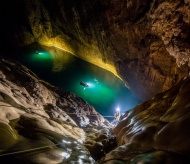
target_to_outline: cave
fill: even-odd
[[[0,128],[1,132],[0,139],[0,163],[16,163],[20,164],[31,163],[51,164],[55,163],[102,164],[137,164],[141,163],[146,164],[169,164],[190,163],[190,148],[189,126],[190,116],[188,112],[190,108],[189,94],[190,76],[190,0],[154,0],[150,1],[130,0],[85,0],[81,1],[75,0],[66,1],[62,0],[35,0],[31,1],[23,0],[6,1],[2,0],[0,4],[0,16],[1,24],[0,28],[1,40],[0,49]],[[69,77],[78,77],[81,72],[85,72],[83,68],[94,71],[94,74],[102,74],[101,79],[107,79],[104,89],[109,85],[113,92],[109,92],[105,95],[99,91],[99,95],[95,95],[95,92],[90,92],[86,97],[79,93],[87,93],[91,86],[85,78],[78,78],[77,86],[84,91],[72,90],[69,85],[74,86]],[[113,110],[98,110],[99,107],[110,109],[117,98],[122,99],[124,103],[122,112],[117,123],[113,125],[109,117],[113,118]],[[76,69],[66,74],[61,74],[68,64]],[[90,77],[98,85],[100,77]],[[129,92],[134,100],[125,97]],[[62,86],[63,80],[67,80],[68,85]],[[129,108],[127,105],[129,101],[134,102]],[[118,83],[124,85],[118,89]],[[107,97],[111,97],[107,103]],[[84,73],[84,77],[89,73]],[[102,102],[106,102],[104,107]]]

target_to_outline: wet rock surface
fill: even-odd
[[[41,80],[33,73],[24,66],[16,62],[5,59],[1,59],[0,62],[0,126],[1,133],[0,138],[0,163],[49,163],[94,163],[95,161],[91,156],[88,149],[86,148],[84,143],[87,138],[87,129],[96,131],[98,139],[92,147],[96,147],[103,139],[107,139],[111,133],[105,133],[99,129],[109,128],[110,123],[105,119],[91,106],[85,101],[74,94],[55,87]],[[106,138],[100,138],[101,134]],[[105,147],[101,145],[102,150]],[[94,157],[98,156],[98,152]]]
[[[190,140],[188,131],[190,130],[189,123],[190,119],[189,110],[189,100],[190,96],[189,93],[190,77],[180,83],[169,90],[165,92],[159,94],[154,97],[150,100],[139,105],[127,112],[123,115],[120,122],[115,129],[114,128],[112,133],[116,135],[117,143],[117,148],[112,151],[105,156],[99,163],[164,163],[189,163],[190,159],[189,152],[190,152],[189,145]]]
[[[116,140],[115,136],[111,133],[110,129],[106,128],[102,129],[95,129],[89,128],[91,129],[86,129],[86,135],[87,137],[84,143],[84,145],[89,151],[94,160],[98,161],[101,158],[105,156],[105,155],[116,147]]]
[[[190,119],[189,110],[189,92],[190,78],[185,79],[170,89],[157,95],[150,100],[145,102],[122,114],[119,124],[113,129],[110,128],[110,123],[94,110],[95,109],[86,102],[74,94],[55,87],[41,80],[33,73],[21,64],[5,59],[0,59],[0,70],[0,129],[1,133],[0,138],[0,162],[4,163],[84,163],[90,164],[96,163],[100,164],[121,163],[130,163],[134,164],[139,163],[189,163],[190,159],[189,152],[190,152],[189,145],[190,141],[188,132]]]

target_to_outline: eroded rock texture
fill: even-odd
[[[64,163],[94,163],[93,159],[83,144],[86,139],[91,140],[86,134],[85,130],[95,129],[97,138],[99,135],[104,134],[104,140],[108,138],[110,134],[105,135],[102,131],[108,129],[110,123],[94,110],[95,109],[82,99],[78,97],[74,94],[55,87],[39,79],[37,76],[24,66],[18,63],[9,60],[1,59],[0,62],[0,129],[1,133],[0,138],[0,163],[12,163],[13,161],[16,163]],[[98,141],[102,143],[99,139]]]
[[[29,1],[25,0],[16,0],[14,1],[1,1],[2,25],[0,30],[2,34],[1,38],[3,47],[10,47],[10,45],[22,46],[37,42],[43,45],[50,46],[55,46],[72,53],[86,60],[111,71],[121,77],[131,89],[134,94],[143,100],[147,100],[157,93],[167,90],[189,74],[189,70],[190,34],[189,30],[190,22],[190,0],[154,0],[150,1],[132,0],[106,0],[102,1],[98,0],[91,1],[87,0],[82,1],[72,0],[67,1],[59,0],[52,0],[48,1],[38,0]]]
[[[190,161],[190,155],[189,157],[190,149],[189,145],[190,143],[189,132],[190,128],[189,126],[190,118],[189,107],[190,101],[189,103],[190,77],[179,84],[167,91],[159,94],[154,97],[150,100],[137,106],[133,109],[126,113],[122,116],[121,121],[113,131],[117,138],[118,147],[105,156],[100,163],[104,163],[108,164],[113,163],[130,163],[134,164],[139,163],[168,163],[166,164],[189,163]]]
[[[157,93],[168,89],[186,76],[188,76],[189,70],[189,45],[190,37],[189,33],[190,11],[189,1],[180,1],[176,0],[172,1],[163,1],[156,0],[147,2],[138,0],[131,1],[112,1],[109,8],[108,13],[109,17],[111,17],[109,22],[110,32],[110,38],[116,50],[118,59],[117,66],[119,74],[127,81],[132,91],[144,100]]]

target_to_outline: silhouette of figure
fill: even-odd
[[[120,119],[120,111],[118,107],[116,111],[114,114],[114,119],[111,123],[116,126],[118,123]]]

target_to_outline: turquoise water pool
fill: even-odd
[[[121,112],[128,110],[140,103],[138,99],[131,94],[131,93],[121,80],[108,71],[105,70],[87,62],[78,58],[75,56],[68,53],[55,48],[38,47],[38,49],[32,48],[27,48],[16,53],[15,58],[20,62],[28,67],[42,79],[54,85],[74,93],[86,100],[90,104],[100,113],[105,116],[113,116],[116,108],[120,107]],[[90,87],[85,87],[79,84],[81,81],[85,82]],[[110,120],[111,118],[107,118]]]

